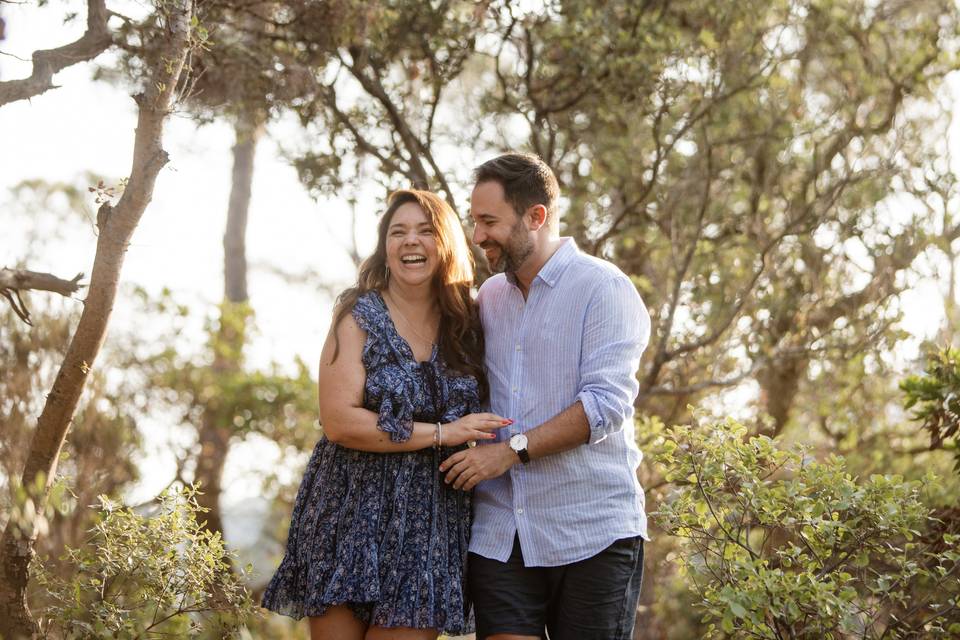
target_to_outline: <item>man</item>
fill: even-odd
[[[550,168],[534,155],[506,154],[477,167],[471,201],[475,243],[482,247],[495,274],[481,286],[478,299],[485,336],[491,410],[516,421],[510,428],[501,430],[496,442],[455,453],[441,464],[447,482],[465,490],[476,487],[468,572],[470,590],[476,614],[478,640],[515,640],[550,636],[551,640],[631,639],[640,588],[646,523],[643,492],[635,476],[641,455],[634,441],[633,406],[639,387],[635,374],[649,337],[649,316],[630,279],[612,264],[580,252],[572,239],[559,237],[558,184]]]

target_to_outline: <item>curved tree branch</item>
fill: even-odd
[[[31,77],[0,82],[0,107],[14,101],[31,98],[56,87],[53,83],[53,75],[65,68],[95,58],[108,48],[114,42],[108,26],[109,14],[104,0],[88,0],[87,29],[79,39],[69,44],[53,49],[35,51],[33,55],[33,68]]]

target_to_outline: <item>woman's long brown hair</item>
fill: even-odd
[[[433,289],[440,310],[439,339],[439,351],[447,367],[461,374],[473,375],[480,385],[481,397],[486,397],[487,384],[483,366],[483,336],[477,308],[469,293],[474,277],[474,263],[465,235],[456,214],[447,202],[432,192],[420,190],[398,190],[388,198],[388,207],[378,224],[378,238],[376,250],[361,264],[356,285],[344,291],[337,300],[333,327],[338,327],[345,316],[351,312],[358,298],[370,290],[385,290],[388,284],[386,248],[387,232],[393,216],[399,207],[408,203],[415,203],[423,210],[434,229],[439,261],[433,280]],[[339,351],[339,342],[334,332],[335,344],[334,361]]]

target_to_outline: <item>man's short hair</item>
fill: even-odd
[[[525,211],[533,205],[542,204],[547,210],[546,222],[552,226],[556,225],[557,217],[557,202],[559,195],[559,186],[555,175],[550,167],[536,155],[521,153],[508,153],[486,161],[473,171],[476,184],[493,181],[498,183],[503,187],[506,200],[513,208],[518,216],[522,216]]]

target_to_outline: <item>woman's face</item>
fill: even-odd
[[[435,231],[428,217],[417,203],[409,202],[402,205],[395,211],[387,229],[386,248],[386,259],[392,278],[397,278],[400,283],[410,286],[415,286],[430,282],[439,264]]]

